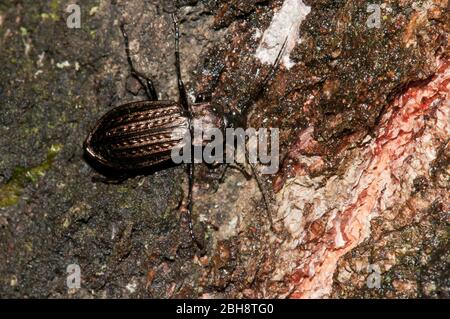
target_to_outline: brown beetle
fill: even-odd
[[[85,141],[84,148],[88,157],[107,168],[123,172],[125,176],[129,170],[133,170],[152,167],[163,162],[169,161],[172,149],[183,143],[183,135],[178,133],[192,128],[192,122],[196,119],[218,128],[224,128],[223,118],[212,111],[208,102],[189,104],[186,91],[181,76],[179,46],[179,28],[175,16],[172,14],[175,30],[175,43],[176,69],[178,81],[179,97],[179,102],[167,101],[158,101],[156,91],[151,80],[135,69],[131,59],[128,36],[123,25],[120,26],[124,38],[128,63],[132,74],[141,84],[145,89],[149,100],[129,103],[117,107],[110,111],[102,117]]]
[[[190,133],[191,149],[191,161],[187,164],[189,177],[188,203],[189,227],[192,239],[200,246],[194,235],[191,216],[193,203],[192,198],[192,191],[194,180],[194,141],[193,136],[194,122],[199,119],[207,126],[224,129],[228,126],[236,125],[235,115],[229,121],[227,115],[219,114],[212,109],[210,102],[203,102],[190,104],[181,75],[179,45],[179,28],[176,17],[172,14],[175,32],[175,63],[178,83],[179,101],[158,101],[156,91],[151,80],[134,68],[131,57],[128,37],[123,24],[121,28],[124,39],[127,58],[131,73],[145,89],[148,100],[130,103],[119,106],[110,111],[102,117],[84,142],[84,150],[88,158],[103,167],[118,173],[118,178],[113,181],[120,182],[133,175],[132,171],[143,169],[151,169],[171,160],[171,153],[174,148],[183,146],[183,131]],[[278,65],[285,46],[285,42],[271,71],[264,80],[264,85],[248,99],[248,105],[261,94],[266,84],[273,76]],[[250,164],[254,176],[262,193],[267,210],[269,210],[269,196],[256,172],[254,165]],[[269,221],[272,226],[272,223],[269,212]]]

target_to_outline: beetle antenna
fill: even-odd
[[[278,69],[286,47],[288,39],[288,37],[286,37],[278,54],[273,64],[271,69],[262,82],[262,85],[259,86],[259,89],[254,92],[246,101],[243,105],[242,110],[242,112],[244,115],[249,105],[259,97],[266,89],[268,85],[273,78]]]

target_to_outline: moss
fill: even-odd
[[[52,0],[49,5],[50,12],[49,13],[47,12],[38,13],[37,17],[43,21],[51,20],[56,22],[60,20],[60,16],[58,14],[60,6],[60,0]]]
[[[52,0],[50,4],[50,11],[51,9],[50,17],[51,17],[53,21],[57,21],[61,18],[58,15],[58,13],[60,5],[60,0]]]
[[[28,30],[24,27],[20,27],[20,32],[22,37],[24,37],[28,36]]]
[[[36,183],[40,178],[44,176],[46,172],[50,169],[56,156],[60,151],[62,149],[62,145],[56,144],[58,145],[52,145],[49,150],[45,161],[44,161],[39,165],[28,169],[19,167],[15,169],[13,175],[9,181],[5,184],[0,187],[0,207],[5,207],[15,205],[19,200],[23,189],[27,183]]]

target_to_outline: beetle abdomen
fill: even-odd
[[[174,147],[182,146],[184,134],[188,131],[188,119],[184,116],[178,104],[170,101],[143,101],[130,103],[117,107],[110,111],[101,118],[94,129],[89,135],[84,144],[85,152],[94,160],[105,166],[115,169],[134,169],[149,168],[159,163],[169,160]]]

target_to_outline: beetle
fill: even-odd
[[[194,141],[193,137],[194,121],[200,120],[210,126],[222,129],[237,125],[235,115],[223,114],[211,108],[211,101],[206,101],[202,96],[198,96],[195,103],[190,104],[181,75],[179,42],[180,36],[179,25],[175,14],[171,14],[175,32],[175,63],[179,97],[178,101],[159,101],[152,81],[134,67],[129,46],[129,40],[123,22],[120,27],[124,40],[127,59],[131,74],[141,85],[145,90],[148,100],[133,102],[118,106],[105,114],[97,123],[84,142],[84,151],[89,160],[109,170],[118,172],[118,178],[113,181],[120,182],[131,176],[131,172],[142,169],[153,169],[164,163],[170,162],[172,150],[183,143],[183,129],[190,133],[190,141]],[[194,181],[194,168],[193,153],[194,142],[191,142],[191,161],[187,165],[189,184],[187,200],[187,209],[189,221],[189,229],[192,240],[200,247],[193,230],[191,213],[193,207],[192,192]],[[264,189],[262,181],[256,172],[254,165],[250,164],[254,176],[262,193],[266,209],[269,210],[269,196]],[[285,42],[271,70],[264,80],[263,90],[267,83],[273,76],[278,65],[286,42]],[[262,90],[260,90],[248,98],[249,103],[259,95]],[[268,212],[269,220],[272,226],[271,216]]]

